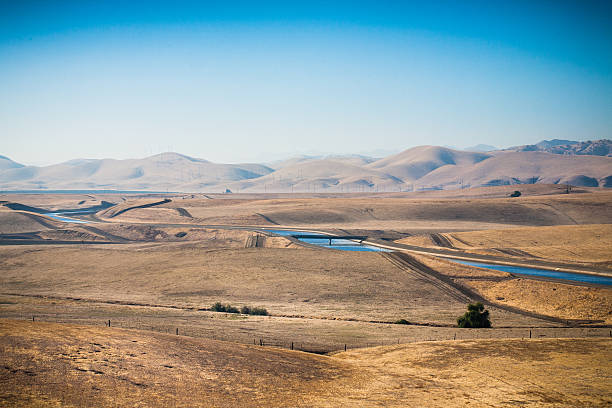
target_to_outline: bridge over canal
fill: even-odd
[[[296,233],[298,234],[293,234],[287,235],[294,238],[299,239],[313,239],[328,240],[331,247],[332,243],[332,240],[344,239],[345,240],[354,240],[359,241],[359,243],[363,242],[368,237],[361,235],[332,235],[312,234],[308,234]]]

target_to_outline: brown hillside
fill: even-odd
[[[527,407],[584,406],[607,406],[612,402],[609,391],[611,348],[609,339],[586,339],[490,340],[431,342],[353,350],[332,356],[320,356],[298,352],[164,334],[104,327],[88,327],[35,322],[1,320],[0,325],[0,351],[3,361],[0,371],[0,401],[3,406],[67,406],[232,407],[354,407],[459,406],[482,407],[516,405]]]

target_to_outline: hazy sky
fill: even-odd
[[[425,1],[421,2],[349,1],[266,2],[250,1],[189,2],[185,1],[0,1],[0,153],[25,164],[49,164],[73,158],[130,158],[170,150],[219,162],[260,161],[291,153],[307,152],[352,153],[403,149],[424,144],[464,146],[482,143],[505,147],[554,138],[581,140],[612,137],[612,1]]]

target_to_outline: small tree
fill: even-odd
[[[468,310],[465,314],[457,319],[457,323],[460,328],[487,328],[491,327],[491,323],[489,319],[489,311],[484,309],[484,305],[480,302],[475,303],[467,306]]]

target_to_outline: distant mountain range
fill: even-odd
[[[534,145],[526,145],[514,147],[505,150],[516,151],[538,151],[547,152],[555,154],[578,155],[612,156],[612,141],[605,139],[593,141],[587,141],[583,142],[564,140],[555,139],[548,141],[544,140]]]
[[[141,159],[118,160],[108,159],[79,159],[48,166],[25,166],[0,155],[0,190],[123,190],[148,191],[222,192],[228,189],[234,192],[349,192],[372,191],[411,191],[468,187],[533,183],[570,184],[577,186],[600,187],[612,187],[612,159],[610,151],[611,140],[581,142],[553,140],[502,150],[487,151],[490,146],[461,151],[439,146],[420,146],[383,158],[374,158],[360,155],[302,156],[266,164],[218,164],[176,153],[164,153]]]

